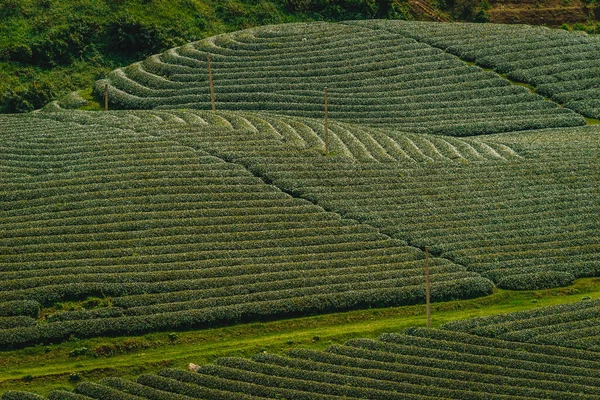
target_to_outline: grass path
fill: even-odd
[[[184,368],[190,362],[202,364],[224,356],[250,356],[262,351],[280,353],[290,348],[305,347],[323,349],[334,343],[342,343],[353,337],[375,337],[384,332],[399,331],[407,327],[425,324],[425,310],[423,305],[403,307],[365,310],[260,323],[243,324],[235,326],[177,333],[170,341],[168,332],[135,337],[101,338],[71,341],[57,345],[36,347],[0,353],[0,394],[9,389],[34,391],[43,395],[57,388],[72,388],[75,384],[69,381],[69,375],[76,373],[83,379],[93,381],[109,376],[133,377],[142,373],[156,371],[166,367]],[[579,279],[571,287],[522,292],[499,290],[486,298],[432,304],[432,323],[434,327],[453,320],[518,311],[543,306],[580,301],[584,297],[600,298],[600,278]],[[84,347],[88,349],[88,354],[73,357],[69,356],[70,351]],[[109,353],[113,351],[111,356],[95,355],[93,353]]]

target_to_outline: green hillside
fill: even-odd
[[[524,87],[515,85],[495,74],[466,64],[458,58],[402,34],[350,24],[312,23],[258,28],[218,36],[176,48],[110,73],[107,80],[97,81],[97,93],[103,93],[105,85],[109,84],[109,103],[111,107],[128,108],[189,108],[210,109],[207,67],[207,53],[211,53],[215,98],[219,110],[262,110],[303,117],[318,117],[322,115],[323,89],[326,85],[329,91],[331,119],[408,131],[462,136],[537,128],[584,125],[584,121],[581,116],[531,93]],[[386,26],[394,27],[401,22],[385,21]]]
[[[5,347],[61,341],[68,338],[204,327],[259,319],[416,303],[424,300],[422,273],[423,251],[380,233],[371,226],[345,219],[305,200],[296,199],[257,177],[241,166],[172,139],[94,125],[84,126],[30,117],[4,117],[11,129],[2,136],[4,184],[2,194],[2,269],[4,281],[0,305],[7,310],[20,310],[25,302],[37,301],[39,311],[5,311],[0,336],[0,344]],[[311,129],[297,120],[298,130],[265,132],[222,127],[252,120],[256,125],[285,126],[283,121],[249,116],[187,113],[179,115],[197,118],[191,128],[215,141],[225,138],[231,149],[257,148],[280,155],[297,153],[297,146],[281,144],[283,134],[298,136],[299,128]],[[447,260],[433,259],[432,264],[433,298],[437,301],[486,295],[492,291],[491,282]],[[162,126],[161,132],[189,126],[173,112],[174,123],[149,123],[148,127]],[[142,119],[151,120],[155,114],[115,113],[111,118]],[[305,159],[331,163],[317,151],[304,153]],[[64,302],[76,301],[75,310],[64,309]],[[71,112],[58,113],[44,117],[70,117]],[[75,113],[84,116],[104,116],[100,113]]]
[[[541,28],[376,20],[338,23],[313,22],[262,26],[188,43],[115,70],[94,84],[98,101],[108,87],[110,111],[83,111],[95,105],[77,92],[30,114],[0,116],[0,367],[10,377],[0,383],[3,399],[40,398],[5,389],[30,385],[45,396],[68,378],[70,387],[82,377],[68,368],[93,374],[72,393],[59,390],[49,395],[50,399],[323,398],[411,398],[420,399],[599,398],[597,300],[573,303],[598,292],[597,279],[575,280],[600,276],[600,164],[594,71],[599,69],[595,38]],[[426,294],[424,266],[430,266],[432,302],[445,313],[434,329],[405,328],[419,322]],[[214,341],[215,349],[196,373],[170,368],[172,359],[183,360],[192,343],[206,350]],[[283,339],[292,346],[295,326],[303,326],[304,348],[271,355],[271,341]],[[211,55],[217,110],[211,110],[207,55]],[[340,325],[366,317],[357,332],[371,338],[342,333]],[[382,335],[382,321],[391,315],[398,332]],[[312,323],[322,324],[335,341],[322,342]],[[499,300],[509,309],[523,312],[497,317]],[[235,334],[252,342],[246,345],[221,339]],[[560,307],[534,310],[537,299]],[[328,120],[324,120],[324,87],[328,87]],[[152,362],[144,362],[144,349],[153,352]],[[106,366],[116,354],[123,356],[115,366]],[[134,381],[111,377],[125,371]],[[440,324],[474,315],[484,318]],[[322,319],[300,322],[290,319],[311,316]],[[51,386],[41,389],[46,375],[52,375]],[[248,360],[248,355],[264,346],[260,355]],[[171,347],[162,361],[160,346]],[[277,336],[288,318],[286,335]]]
[[[408,24],[398,23],[374,22],[367,25],[407,35],[419,41],[449,52],[467,61],[471,61],[484,68],[490,68],[514,81],[522,82],[533,86],[536,92],[585,116],[596,119],[600,117],[600,95],[597,88],[599,84],[598,76],[600,56],[597,50],[600,45],[600,37],[594,35],[576,34],[562,30],[522,25],[511,26],[503,25],[454,24],[451,28],[444,24],[412,23]]]
[[[459,321],[444,325],[445,329],[476,334],[483,336],[494,337],[504,340],[562,346],[596,351],[600,351],[600,330],[598,326],[599,310],[597,299],[583,302],[539,309],[510,314]]]
[[[289,398],[302,399],[340,399],[344,398],[395,399],[596,399],[600,398],[600,384],[596,372],[600,362],[597,352],[555,346],[520,343],[517,350],[512,342],[448,330],[410,328],[401,333],[385,334],[376,339],[353,339],[342,345],[334,345],[323,351],[297,348],[280,355],[264,352],[251,358],[229,357],[190,371],[165,369],[156,374],[143,374],[133,381],[120,378],[108,378],[96,383],[85,382],[78,385],[73,392],[53,391],[47,399],[187,399],[194,398],[227,399]],[[492,319],[529,322],[518,318],[525,314],[552,314],[560,310],[560,316],[568,316],[568,310],[592,308],[588,301],[573,306],[544,308],[531,312],[510,314]],[[1,399],[41,399],[45,397],[23,397],[24,393],[8,392]],[[463,320],[455,324],[477,325],[479,320]],[[580,321],[594,324],[595,318],[589,315]]]
[[[40,108],[50,101],[76,90],[88,89],[95,80],[102,78],[117,66],[125,66],[151,54],[220,33],[237,30],[259,25],[300,21],[358,19],[379,17],[406,18],[410,16],[410,8],[405,0],[372,2],[339,0],[331,1],[261,0],[257,1],[241,0],[76,0],[1,0],[0,8],[0,113],[25,112]]]

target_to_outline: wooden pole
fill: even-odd
[[[216,111],[215,98],[213,81],[211,65],[211,60],[210,53],[207,53],[208,68],[209,80],[211,102],[211,105],[212,111]]]
[[[428,249],[429,248],[425,247],[425,267],[426,289],[426,323],[428,330],[431,326],[431,322],[430,291],[430,287],[429,264],[429,256]]]
[[[108,111],[108,84],[105,84],[104,102],[104,110],[107,111]]]
[[[326,86],[324,89],[324,105],[325,117],[324,126],[325,132],[324,136],[325,144],[325,154],[327,158],[329,155],[329,148],[328,127],[328,89]]]

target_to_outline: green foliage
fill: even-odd
[[[28,392],[16,391],[6,391],[0,398],[0,399],[5,400],[44,400],[45,398],[36,394]]]
[[[169,32],[165,28],[155,24],[136,19],[127,14],[110,22],[106,27],[108,44],[106,49],[113,53],[124,55],[135,58],[140,58],[178,44],[182,44],[175,35]]]
[[[64,112],[48,110],[31,116],[7,118],[20,123],[10,126],[1,140],[7,151],[6,171],[11,178],[0,194],[6,217],[2,216],[2,268],[6,278],[0,298],[6,301],[35,299],[46,307],[40,324],[8,324],[0,333],[1,346],[12,347],[89,337],[180,330],[317,313],[424,302],[423,252],[379,233],[370,226],[346,220],[304,200],[295,199],[251,174],[242,166],[174,142],[114,127],[135,119],[139,128],[155,129],[156,115],[179,126],[187,117],[190,121],[211,121],[206,144],[224,134],[230,144],[233,131],[244,142],[249,129],[281,129],[283,134],[298,141],[298,132],[313,132],[305,138],[312,143],[321,139],[309,128],[318,122],[298,119],[287,124],[277,118],[252,115],[180,112],[100,113]],[[436,301],[483,296],[492,292],[493,283],[446,260],[432,259],[432,298]],[[255,144],[260,147],[279,146],[270,134],[255,132]],[[35,149],[47,135],[54,135],[42,154],[32,150],[24,160],[23,148]],[[23,182],[17,172],[25,168],[38,178]],[[70,129],[76,121],[90,124],[78,133]],[[305,153],[311,162],[323,160],[317,153]],[[282,145],[283,154],[293,154],[297,150]],[[22,206],[33,211],[28,215],[17,214]],[[369,145],[375,154],[382,154],[378,147]],[[356,144],[348,147],[358,152],[362,147]],[[69,123],[52,122],[52,117]],[[59,211],[60,219],[50,217]],[[97,173],[108,166],[110,171]]]
[[[534,273],[528,273],[516,275],[511,275],[500,278],[497,282],[498,286],[503,288],[515,290],[536,290],[553,287],[567,286],[571,284],[575,278],[571,273],[558,271],[541,271]]]
[[[580,113],[587,117],[596,118],[600,117],[600,97],[597,90],[599,84],[598,73],[598,44],[596,38],[577,32],[567,32],[562,29],[548,29],[543,27],[496,25],[462,25],[422,24],[419,31],[403,28],[404,33],[416,39],[453,53],[482,67],[491,68],[513,80],[533,85],[539,93]],[[588,28],[580,24],[576,29],[593,31],[596,27]],[[525,37],[535,37],[537,40],[524,40]]]
[[[77,357],[81,355],[84,355],[88,353],[88,348],[84,347],[80,348],[77,348],[70,351],[69,356],[72,357]]]
[[[48,395],[48,399],[51,400],[90,400],[91,398],[86,396],[71,392],[64,390],[55,390]]]
[[[477,335],[489,337],[496,337],[503,340],[544,344],[598,351],[600,347],[600,329],[598,329],[598,322],[600,315],[597,299],[583,301],[572,304],[540,308],[534,310],[488,317],[464,320],[445,324],[442,328],[454,331],[466,332]],[[575,354],[576,350],[565,349],[564,354]]]
[[[30,317],[24,316],[16,316],[12,317],[0,317],[0,329],[8,329],[20,327],[33,326],[36,324],[36,320]]]
[[[489,17],[486,11],[490,9],[491,6],[488,0],[442,0],[438,2],[442,9],[450,13],[453,17],[462,21],[477,22],[489,22]]]
[[[523,344],[516,350],[513,343],[456,332],[418,328],[412,328],[401,334],[384,334],[378,340],[354,339],[343,345],[333,345],[325,351],[294,349],[281,356],[264,352],[248,359],[230,357],[218,359],[215,363],[202,366],[196,373],[168,368],[156,374],[143,374],[133,382],[118,378],[105,379],[96,384],[85,382],[76,387],[75,392],[92,398],[155,399],[217,398],[222,399],[281,398],[313,399],[356,398],[400,399],[455,398],[486,400],[548,398],[557,400],[574,396],[588,400],[597,399],[600,394],[600,385],[595,372],[600,365],[594,352],[528,344]]]
[[[19,88],[15,91],[11,89],[6,90],[2,95],[3,111],[10,113],[19,113],[32,111],[40,108],[56,97],[56,92],[52,83],[45,81],[40,82],[32,81],[26,88]]]
[[[102,1],[85,0],[81,1],[29,0],[22,1],[4,0],[0,3],[0,28],[4,34],[0,40],[0,112],[6,113],[25,112],[40,108],[48,102],[74,90],[88,88],[92,81],[100,77],[96,75],[99,67],[126,65],[142,57],[188,42],[198,40],[208,35],[260,24],[277,23],[306,17],[290,15],[279,4],[264,0],[257,4],[250,2],[236,3],[235,7],[224,8],[234,10],[238,7],[238,16],[223,11],[221,6],[199,1],[179,0],[172,2],[153,2],[150,8],[144,0]],[[68,77],[73,74],[83,74],[84,80],[72,83]],[[25,74],[32,75],[22,81],[7,69],[13,70],[20,76]],[[62,71],[67,72],[67,77],[62,76]]]
[[[31,316],[29,317],[37,318],[41,307],[39,303],[35,301],[29,300],[18,300],[16,301],[0,302],[0,316]]]
[[[289,10],[293,12],[310,13],[318,15],[327,20],[362,19],[369,18],[373,18],[377,16],[381,16],[390,6],[387,1],[359,0],[338,0],[334,1],[312,0],[283,0],[285,7]]]
[[[205,109],[210,106],[208,82],[206,75],[206,52],[211,51],[217,107],[221,110],[237,110],[270,111],[300,117],[321,118],[322,87],[329,86],[331,99],[330,116],[334,120],[415,132],[460,136],[552,127],[581,125],[585,123],[582,117],[530,93],[526,88],[510,84],[499,76],[465,64],[457,58],[406,37],[405,29],[416,24],[396,21],[356,21],[343,24],[293,24],[253,29],[219,36],[173,49],[122,69],[117,69],[95,85],[96,95],[103,96],[105,85],[109,84],[109,101],[112,108],[142,109],[157,108],[194,108]]]
[[[178,338],[178,335],[176,333],[172,332],[168,334],[168,338],[171,343],[175,342]]]

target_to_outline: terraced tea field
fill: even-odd
[[[579,277],[600,277],[600,127],[587,124],[585,117],[595,117],[596,58],[594,38],[540,28],[431,24],[397,21],[367,21],[269,26],[218,36],[183,46],[115,71],[95,85],[100,92],[108,85],[111,108],[126,108],[107,112],[68,110],[61,101],[29,115],[0,117],[0,351],[106,337],[182,331],[353,310],[421,304],[425,302],[425,248],[429,249],[433,302],[475,298],[511,290],[537,290],[571,285]],[[54,391],[49,399],[326,398],[599,399],[597,300],[551,308],[449,323],[438,330],[417,329],[325,347],[293,350],[287,354],[262,353],[252,359],[229,357],[201,367],[197,373],[171,369],[130,380],[118,378],[80,384],[74,392]],[[211,52],[217,111],[211,111],[206,53]],[[330,104],[327,126],[323,119],[323,93],[328,86]],[[7,391],[2,399],[40,397]],[[534,86],[516,85],[505,76]],[[585,59],[579,71],[569,69]]]
[[[264,114],[217,112],[142,112],[114,114],[108,118],[101,114],[59,112],[42,114],[47,118],[76,120],[83,124],[108,124],[124,127],[135,117],[137,131],[160,136],[235,162],[296,197],[303,198],[327,210],[378,228],[380,232],[419,248],[429,247],[434,254],[453,261],[496,282],[501,287],[512,289],[534,289],[567,285],[577,277],[598,276],[600,269],[599,246],[599,197],[600,167],[598,129],[593,127],[564,130],[524,132],[464,139],[444,136],[409,134],[337,123],[331,126],[331,151],[336,156],[325,158],[319,151],[323,145],[323,122]],[[207,128],[207,123],[230,126],[218,132]],[[162,118],[163,122],[144,125],[141,121]],[[270,133],[260,137],[257,132]]]
[[[520,343],[518,349],[509,341],[483,337],[455,331],[417,328],[411,328],[402,333],[385,334],[376,339],[353,339],[342,345],[331,346],[325,351],[306,349],[293,349],[282,355],[266,353],[258,354],[250,359],[231,357],[219,359],[192,372],[174,369],[165,369],[156,374],[142,374],[134,381],[117,378],[108,378],[97,383],[83,382],[73,392],[53,391],[47,399],[187,399],[191,398],[232,399],[284,398],[315,399],[367,398],[372,399],[592,399],[600,399],[600,383],[596,374],[600,363],[598,352],[553,346]],[[1,399],[41,399],[45,397],[20,397],[22,393],[8,392]],[[561,308],[563,316],[568,309],[592,308],[590,301]],[[553,307],[536,310],[535,314],[548,315],[557,310]],[[520,319],[522,313],[499,317],[511,321]],[[584,320],[591,324],[595,320],[589,316]]]
[[[374,23],[368,22],[358,22],[358,26],[367,26],[387,32],[399,33],[448,52],[482,67],[491,68],[515,81],[527,83],[535,87],[536,92],[553,100],[588,117],[600,118],[599,66],[600,56],[598,52],[600,41],[596,35],[576,34],[558,29],[549,29],[545,27],[522,25],[466,24],[439,24],[393,21],[395,22],[379,21]]]
[[[598,324],[600,310],[599,300],[590,300],[577,303],[545,308],[505,315],[501,315],[454,322],[444,325],[445,329],[461,332],[466,332],[482,336],[495,337],[503,340],[534,343],[559,346],[563,346],[596,351],[600,351],[600,331]]]
[[[115,70],[107,79],[96,83],[100,93],[108,83],[111,104],[122,108],[191,108],[210,109],[207,69],[207,52],[211,54],[217,110],[265,110],[293,116],[321,118],[324,86],[329,88],[331,118],[339,121],[359,123],[367,126],[386,127],[412,132],[433,133],[462,136],[540,128],[584,125],[582,117],[530,93],[527,89],[513,85],[497,75],[466,64],[459,59],[434,47],[394,32],[370,29],[357,25],[315,23],[264,27],[214,37],[173,49],[122,69]]]
[[[423,253],[366,225],[346,220],[306,201],[296,199],[257,178],[242,167],[166,139],[135,134],[112,128],[86,127],[24,117],[9,117],[13,129],[2,136],[4,189],[2,193],[2,237],[0,309],[5,316],[0,321],[0,344],[5,347],[63,340],[73,335],[80,337],[202,327],[258,319],[368,307],[416,303],[424,300],[422,275]],[[433,261],[434,298],[440,300],[484,295],[491,291],[491,282],[447,260],[437,259]],[[110,298],[104,307],[88,309],[85,303],[71,311],[56,309],[55,304],[70,300],[84,300],[90,297]],[[16,310],[33,300],[39,304],[41,320],[35,308],[23,315]]]

